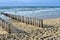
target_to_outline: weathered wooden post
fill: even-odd
[[[2,22],[0,18],[0,25],[2,25]]]
[[[16,16],[15,14],[15,19],[18,20],[17,14]]]
[[[8,22],[6,26],[7,26],[7,32],[10,33],[10,24]]]
[[[30,23],[32,26],[32,18],[30,16]]]
[[[29,18],[29,25],[30,23],[30,16]]]
[[[29,23],[29,16],[28,18],[28,25]]]
[[[27,20],[27,24],[29,24],[29,18],[28,16],[26,22]]]
[[[22,21],[22,15],[21,17],[21,23]]]
[[[11,17],[11,15],[8,16]]]
[[[39,20],[39,27],[41,27],[42,29],[43,25],[43,20]]]
[[[18,22],[19,20],[19,16],[17,16]]]
[[[13,19],[13,15],[10,14],[12,19]]]
[[[2,25],[3,27],[4,29],[4,20]]]
[[[27,16],[26,18],[26,25],[27,23]]]
[[[25,16],[24,18],[24,24],[25,22]]]
[[[37,26],[37,19],[36,18],[34,22],[36,23],[33,25]]]
[[[32,23],[30,24],[33,25],[33,19],[31,17],[32,22],[31,20]]]
[[[34,17],[34,26],[36,26],[36,19]]]
[[[24,24],[24,16],[22,16],[22,21]]]
[[[7,29],[8,25],[7,27],[8,23],[6,22],[5,30],[8,31]]]
[[[10,26],[11,28],[10,22],[8,26],[9,26],[8,29],[9,27],[8,31],[9,29],[9,33],[11,33]]]
[[[15,19],[15,15],[11,15],[14,17],[11,18]]]
[[[11,14],[6,14],[10,17],[11,17]]]
[[[2,22],[2,28],[4,28],[3,23],[3,19]]]
[[[39,20],[37,18],[37,27],[39,27]]]
[[[12,16],[13,20],[15,17],[13,14]]]
[[[23,16],[21,16],[22,18],[22,23],[23,21]]]
[[[15,16],[13,14],[12,16],[13,20]]]
[[[7,26],[6,25],[7,25],[5,21],[5,30],[7,31]]]
[[[5,20],[4,22],[3,26],[4,24],[4,30],[5,28]]]
[[[40,23],[39,25],[39,20],[37,18],[37,25],[35,26],[39,27]]]
[[[17,19],[19,22],[19,18],[17,14]]]
[[[32,25],[34,25],[34,18],[32,18]]]
[[[21,23],[21,16],[19,16],[19,20]]]
[[[11,15],[11,18],[13,18],[13,15]]]
[[[26,17],[24,17],[24,23],[26,23]]]
[[[6,16],[10,16],[10,14],[6,13]]]

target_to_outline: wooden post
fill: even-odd
[[[7,16],[10,16],[10,14],[6,13]]]
[[[14,19],[18,20],[17,19],[17,15],[13,15],[16,17]]]
[[[43,20],[39,20],[39,27],[41,27],[42,29],[43,25]]]
[[[11,15],[8,16],[11,17]]]
[[[21,17],[21,23],[22,21],[22,15]]]
[[[17,15],[17,19],[19,22],[19,17]]]
[[[39,20],[37,18],[37,22],[36,26],[39,27]]]
[[[24,24],[24,16],[22,16],[22,21]]]
[[[29,18],[29,25],[30,23],[30,16]]]
[[[26,24],[28,24],[28,17],[26,17]]]
[[[21,22],[23,22],[23,17],[21,15]]]
[[[34,26],[36,26],[36,19],[34,17]]]
[[[15,17],[15,15],[12,15],[13,20]]]
[[[33,25],[32,24],[32,19],[33,18],[29,17],[29,24]]]
[[[11,15],[12,20],[13,19],[13,15]]]
[[[39,27],[39,20],[37,18],[37,27]]]
[[[19,16],[17,16],[18,18],[18,22],[19,20]]]
[[[13,15],[11,15],[11,18],[13,18]]]
[[[4,22],[3,26],[4,24],[4,30],[5,28],[5,20]]]
[[[3,25],[3,20],[1,18],[2,22],[2,28],[4,28]]]
[[[26,25],[27,23],[27,16],[26,18]]]
[[[2,20],[0,18],[0,25],[2,25]]]
[[[24,23],[26,23],[26,17],[24,17]]]
[[[2,26],[3,24],[3,29],[4,27],[4,20]]]
[[[11,14],[9,14],[9,17],[11,17]]]
[[[12,18],[15,19],[15,15],[12,15]]]
[[[34,19],[32,17],[32,25],[34,25]]]
[[[14,16],[12,15],[13,20],[14,18]]]
[[[29,23],[29,16],[28,18],[28,25]]]
[[[28,18],[28,25],[29,23],[29,16]]]
[[[13,18],[17,20],[17,15],[12,15],[16,17]]]
[[[32,25],[34,25],[34,19],[32,17]]]
[[[6,29],[6,22],[5,24],[5,31]]]
[[[35,26],[37,26],[37,19],[35,19]]]
[[[7,32],[10,33],[10,25],[11,24],[7,23]]]
[[[21,23],[21,16],[19,16],[19,20]]]
[[[8,27],[9,25],[8,29],[10,34],[11,32],[10,27],[11,25],[9,23]]]

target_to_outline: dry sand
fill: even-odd
[[[9,33],[0,27],[0,35],[3,34],[7,34]]]
[[[42,39],[47,40],[53,40],[51,39],[56,40],[60,40],[60,18],[56,18],[54,19],[49,19],[43,20],[44,27],[42,28],[41,28],[31,25],[25,23],[21,23],[21,22],[15,20],[11,20],[11,21],[13,24],[14,25],[23,30],[27,32],[27,34],[28,32],[30,36],[27,37],[31,40],[38,40],[36,39],[40,40],[44,40]],[[26,39],[27,40],[27,38],[24,37],[22,40],[25,40]],[[22,34],[22,36],[23,36],[23,35]],[[24,38],[25,38],[25,39],[24,39]]]
[[[60,18],[55,18],[53,19],[47,19],[43,21],[44,26],[45,25],[52,26],[57,26],[55,27],[60,26]]]
[[[8,34],[8,32],[3,29],[1,24],[1,20],[0,22],[0,35],[3,34]]]
[[[13,20],[10,20],[12,24],[18,28],[19,29],[21,29],[27,32],[29,35],[21,34],[20,35],[18,34],[15,35],[17,36],[22,40],[60,40],[60,18],[56,18],[54,19],[49,19],[43,20],[44,27],[42,28],[41,28],[31,25],[17,21],[12,19]]]

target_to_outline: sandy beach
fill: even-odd
[[[60,26],[60,18],[55,18],[51,19],[47,19],[43,21],[44,26],[45,25],[55,26],[57,26],[55,27]]]
[[[21,29],[28,33],[29,34],[25,34],[23,33],[19,35],[23,35],[19,37],[18,35],[20,34],[15,34],[16,36],[23,40],[28,40],[26,39],[34,40],[38,40],[36,39],[40,40],[44,40],[42,39],[47,40],[51,39],[49,40],[53,39],[56,40],[54,39],[59,40],[60,38],[60,18],[55,18],[51,19],[47,19],[43,20],[44,27],[42,28],[28,24],[24,23],[18,21],[13,19],[9,20],[10,22],[11,23],[19,29]],[[1,34],[6,33],[8,33],[4,31],[2,32],[1,33]],[[7,35],[7,37],[8,37],[8,36]],[[13,37],[12,36],[12,38],[13,38]]]
[[[8,34],[8,32],[4,30],[4,29],[0,27],[0,35],[3,34]]]
[[[37,37],[38,39],[39,40],[43,40],[41,39],[49,40],[47,39],[52,39],[56,40],[54,39],[59,40],[60,38],[60,18],[52,18],[54,19],[49,19],[43,20],[44,27],[42,28],[41,28],[27,24],[23,23],[20,22],[15,20],[13,21],[11,21],[15,24],[13,25],[19,26],[17,27],[27,32],[30,36],[29,35],[30,40],[34,40],[32,39],[36,40]],[[22,39],[24,40],[24,38]],[[14,21],[15,21],[16,22],[14,22]],[[35,38],[32,38],[33,37]]]

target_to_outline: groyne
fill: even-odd
[[[7,15],[5,16],[11,17],[11,18],[24,23],[33,25],[39,27],[41,27],[42,29],[43,25],[43,21],[44,20],[40,19],[29,17],[17,15],[6,13],[0,13],[5,15]]]
[[[2,25],[2,28],[5,30],[9,33],[27,33],[23,30],[21,29],[19,29],[15,26],[12,24],[10,20],[12,19],[7,17],[7,16],[0,14],[0,25]]]

